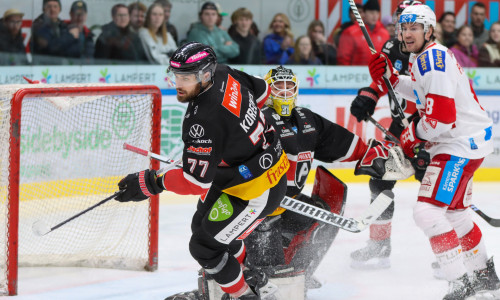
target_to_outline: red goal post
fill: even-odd
[[[37,237],[30,228],[35,221],[42,220],[52,226],[107,197],[116,191],[118,180],[127,174],[150,167],[158,170],[160,163],[123,150],[123,142],[137,145],[156,153],[160,153],[161,91],[155,86],[138,85],[78,84],[37,84],[33,85],[10,85],[0,86],[0,200],[0,244],[4,247],[0,251],[0,294],[17,295],[18,267],[27,266],[76,266],[156,270],[158,262],[158,223],[159,201],[158,196],[153,196],[149,201],[122,203],[113,200],[42,237]]]

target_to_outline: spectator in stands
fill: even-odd
[[[325,34],[325,29],[323,23],[319,20],[313,20],[308,27],[308,35],[312,43],[312,50],[314,55],[320,60],[323,65],[336,65],[336,61],[337,51],[332,45],[327,42]]]
[[[391,40],[393,37],[394,39],[396,30],[395,24],[393,21],[393,17],[391,16],[384,16],[381,21],[384,26],[388,32]]]
[[[285,64],[294,51],[293,44],[293,36],[289,19],[285,13],[277,13],[273,18],[269,26],[271,33],[266,36],[263,41],[263,46],[266,64],[281,65]]]
[[[170,17],[172,8],[172,3],[168,0],[156,0],[155,3],[157,3],[161,4],[164,10],[164,16],[167,30],[172,36],[173,37],[176,44],[179,45],[179,42],[177,30],[175,26],[169,22]]]
[[[359,26],[351,26],[344,30],[341,35],[337,47],[337,63],[340,65],[367,65],[371,56],[371,53],[364,38],[363,34]],[[382,24],[379,20],[380,16],[380,6],[377,0],[368,0],[363,7],[364,15],[364,23],[376,50],[381,51],[383,45],[389,38],[389,34]]]
[[[485,27],[484,23],[486,18],[486,8],[484,4],[480,2],[477,2],[472,5],[471,10],[470,18],[471,22],[471,26],[474,35],[474,39],[473,43],[479,48],[489,39],[488,31]]]
[[[130,18],[129,24],[130,28],[130,30],[136,33],[138,33],[140,29],[144,27],[147,8],[144,4],[138,1],[135,1],[128,6],[128,10]]]
[[[262,45],[259,39],[250,31],[253,23],[253,14],[248,8],[240,8],[235,10],[231,16],[232,24],[228,31],[230,36],[239,46],[240,54],[233,58],[229,59],[229,63],[234,64],[262,64]]]
[[[0,61],[2,65],[24,65],[28,63],[26,55],[26,52],[21,32],[22,20],[24,13],[16,9],[8,9],[4,14],[2,19],[0,19]]]
[[[169,62],[169,58],[173,52],[178,48],[171,34],[167,32],[166,25],[164,18],[164,11],[162,5],[158,3],[154,3],[148,8],[146,16],[145,27],[139,29],[139,35],[147,57],[149,62],[153,64],[158,64],[167,65]]]
[[[452,12],[446,12],[440,17],[439,22],[441,24],[442,30],[442,37],[443,45],[449,48],[455,44],[456,42],[457,35],[457,31],[455,27],[456,22],[456,18],[454,13]]]
[[[334,45],[338,47],[339,43],[340,36],[344,30],[353,25],[357,23],[356,19],[352,10],[353,9],[349,9],[349,21],[342,23],[340,27],[334,31],[333,36]],[[359,3],[356,3],[356,6],[361,17],[364,21],[364,16],[363,5]]]
[[[204,3],[199,14],[200,22],[194,23],[188,34],[187,41],[194,41],[209,45],[214,49],[219,63],[227,63],[228,59],[238,56],[240,52],[238,44],[233,41],[227,32],[222,30],[215,25],[219,14],[216,5],[212,2],[209,1]]]
[[[132,63],[140,63],[148,61],[138,35],[130,30],[129,23],[129,14],[127,6],[123,4],[117,4],[112,7],[112,22],[102,26],[102,32],[97,40],[95,50],[95,57],[101,59],[117,60],[121,63],[131,62]]]
[[[443,34],[442,27],[440,23],[436,23],[436,26],[434,31],[433,34],[435,38],[435,41],[440,44],[443,44]]]
[[[491,25],[489,33],[489,38],[485,44],[480,48],[479,57],[479,67],[500,67],[500,20]]]
[[[46,64],[59,64],[63,62],[59,58],[54,60],[53,56],[62,57],[74,57],[76,58],[81,56],[79,40],[70,32],[66,23],[59,19],[59,15],[61,11],[61,4],[59,0],[43,0],[43,13],[34,20],[32,26],[32,38],[31,45],[35,63]]]
[[[477,46],[473,42],[473,33],[471,27],[467,25],[463,25],[458,29],[457,34],[457,42],[450,49],[453,53],[459,64],[463,67],[478,67],[478,58],[479,52]]]
[[[288,59],[287,64],[300,65],[322,65],[321,61],[315,56],[312,50],[312,46],[311,39],[306,35],[298,37],[295,43],[294,52]]]
[[[87,19],[87,4],[83,1],[76,1],[72,3],[70,10],[70,20],[65,21],[68,26],[69,31],[78,41],[80,55],[79,56],[80,58],[89,59],[94,57],[94,52],[95,48],[94,43],[94,34],[89,30],[85,24]],[[90,60],[86,60],[87,64]]]
[[[221,7],[219,3],[215,2],[214,4],[215,4],[217,9],[218,15],[217,21],[216,22],[216,26],[220,28],[222,30],[227,31],[227,27],[226,29],[223,25],[222,27],[223,17],[229,15],[225,12],[223,12]]]

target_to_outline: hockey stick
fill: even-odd
[[[69,222],[82,215],[109,201],[109,200],[113,199],[122,193],[124,191],[119,191],[114,193],[114,194],[95,204],[75,215],[67,219],[52,227],[49,227],[43,220],[39,220],[33,223],[32,226],[32,230],[34,234],[38,236],[42,236],[47,234],[55,230]]]
[[[285,198],[281,201],[280,206],[291,211],[340,228],[352,232],[357,233],[364,230],[384,212],[394,199],[391,191],[385,190],[375,199],[363,213],[362,215],[357,218],[351,218],[336,214],[331,212],[295,199],[285,196]]]
[[[385,134],[387,138],[398,145],[400,144],[400,143],[399,139],[390,132],[378,122],[370,116],[368,116],[367,120],[374,124],[377,128]]]
[[[370,37],[363,21],[356,6],[355,0],[349,0],[350,6],[364,36],[370,50],[372,54],[376,54],[377,52],[372,41]],[[383,77],[384,82],[388,89],[389,101],[393,103],[396,110],[398,114],[402,120],[403,125],[405,128],[409,126],[409,123],[405,116],[402,108],[397,100],[394,90],[388,78],[384,76]]]
[[[500,219],[498,219],[492,218],[483,213],[481,210],[474,205],[473,204],[470,206],[473,211],[474,211],[481,217],[489,224],[494,227],[500,227]]]
[[[390,191],[384,191],[374,200],[359,218],[351,218],[336,214],[296,199],[285,196],[285,198],[281,201],[280,206],[286,209],[311,218],[340,228],[348,231],[357,233],[365,229],[377,218],[385,211],[392,201],[393,197],[390,197],[388,193],[393,193]],[[161,155],[155,154],[145,150],[133,146],[127,145],[130,147],[124,147],[124,149],[132,151],[141,155],[148,156],[163,162],[174,161]]]

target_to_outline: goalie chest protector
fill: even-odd
[[[292,110],[292,115],[288,118],[283,118],[270,107],[264,107],[262,111],[266,117],[266,120],[271,123],[277,132],[281,141],[284,150],[290,163],[290,168],[287,173],[287,196],[292,197],[300,193],[304,186],[308,175],[311,169],[314,156],[314,150],[317,144],[318,134],[313,113],[309,110],[301,107],[297,107]]]

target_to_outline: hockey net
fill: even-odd
[[[136,85],[50,85],[37,84],[33,85],[12,85],[0,86],[0,260],[0,294],[17,295],[17,267],[30,266],[74,266],[153,270],[157,269],[158,213],[158,197],[153,197],[148,201],[125,203],[111,200],[44,236],[37,236],[32,230],[32,224],[39,219],[52,227],[116,192],[118,181],[127,174],[151,167],[158,169],[158,163],[123,149],[124,142],[158,153],[160,144],[161,94],[157,87]]]

